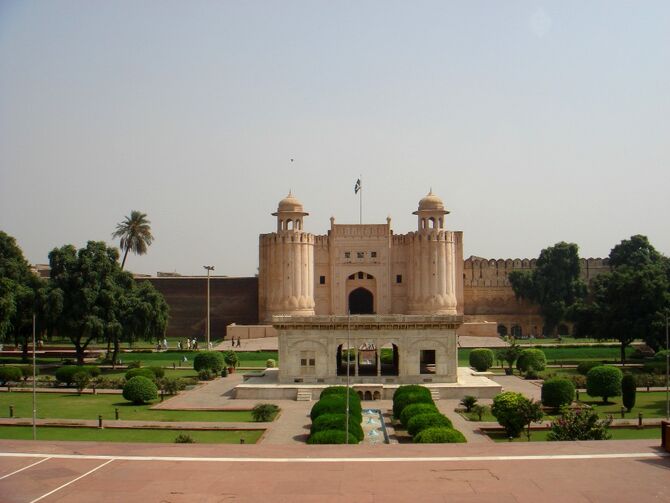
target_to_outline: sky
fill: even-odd
[[[325,235],[332,215],[338,223],[358,223],[359,201],[353,189],[359,175],[363,181],[363,223],[383,223],[390,214],[395,234],[416,231],[416,204],[432,188],[450,211],[446,227],[464,232],[464,254],[495,258],[537,257],[541,249],[560,241],[577,242],[582,257],[605,257],[616,243],[635,234],[646,234],[657,249],[670,256],[670,2],[662,1],[351,1],[28,1],[0,0],[0,229],[15,237],[30,263],[47,263],[49,250],[69,243],[81,247],[90,239],[118,245],[111,236],[117,224],[134,209],[147,213],[155,239],[146,256],[129,256],[126,267],[137,273],[175,272],[202,275],[202,265],[214,265],[219,275],[248,276],[258,272],[258,234],[274,232],[276,203],[291,189],[308,210],[305,231]]]

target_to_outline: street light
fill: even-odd
[[[209,351],[210,347],[210,272],[214,270],[214,266],[207,265],[203,266],[207,271],[207,312],[206,335],[206,340],[207,344],[206,346]]]

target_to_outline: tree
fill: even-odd
[[[559,242],[553,246],[542,250],[536,263],[536,267],[531,271],[514,271],[509,274],[509,280],[517,298],[523,298],[538,304],[546,327],[549,332],[555,334],[558,325],[569,316],[572,305],[585,296],[587,288],[580,278],[580,268],[578,250],[578,246],[573,243]]]
[[[508,436],[517,438],[527,425],[530,430],[530,423],[542,420],[542,412],[540,403],[527,398],[520,393],[514,392],[503,392],[495,397],[491,409],[492,414],[495,416],[499,423],[505,430]]]
[[[657,252],[644,236],[636,235],[618,244],[611,250],[609,258],[611,271],[597,277],[591,285],[591,302],[580,307],[576,319],[578,331],[583,334],[588,334],[600,339],[617,339],[621,346],[621,361],[625,363],[625,349],[634,339],[642,339],[654,349],[658,349],[663,338],[663,313],[670,305],[670,263],[667,258]]]
[[[599,396],[603,398],[603,403],[607,403],[609,397],[617,396],[621,395],[622,387],[622,378],[623,376],[622,371],[615,367],[602,365],[592,368],[587,374],[587,392],[590,396],[595,397]]]
[[[129,250],[138,255],[146,254],[149,247],[154,239],[151,233],[150,222],[147,218],[146,214],[139,211],[133,210],[130,216],[126,217],[124,221],[118,224],[115,231],[112,236],[115,238],[120,238],[120,248],[124,253],[121,265],[122,270],[124,267]]]
[[[28,361],[28,342],[32,336],[33,313],[36,315],[37,330],[41,331],[43,327],[43,300],[45,284],[42,279],[32,272],[29,264],[25,259],[21,250],[16,243],[15,239],[4,232],[0,231],[0,341],[11,341],[17,346],[22,348],[24,361]]]
[[[510,345],[501,349],[497,351],[496,356],[498,360],[502,360],[508,364],[508,369],[505,370],[508,375],[513,375],[513,366],[519,357],[521,353],[522,349],[513,339]]]
[[[622,401],[628,412],[631,412],[635,405],[636,399],[636,390],[637,384],[635,378],[632,374],[627,374],[623,376],[622,383]]]

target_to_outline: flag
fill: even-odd
[[[361,181],[360,179],[361,178],[357,179],[354,190],[356,195],[362,188]]]

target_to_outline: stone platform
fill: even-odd
[[[239,399],[264,400],[293,400],[297,399],[299,392],[304,399],[318,400],[322,390],[334,384],[311,384],[303,383],[283,384],[279,382],[278,369],[266,369],[264,375],[251,377],[235,387],[233,391],[235,398]],[[501,385],[485,376],[477,375],[472,369],[465,367],[459,367],[457,373],[457,382],[449,383],[420,383],[430,389],[436,399],[459,399],[467,395],[471,395],[480,398],[492,398],[503,390]],[[375,382],[377,378],[370,378],[372,382],[351,384],[353,389],[362,393],[369,391],[372,396],[381,399],[390,400],[400,384],[381,383]]]

